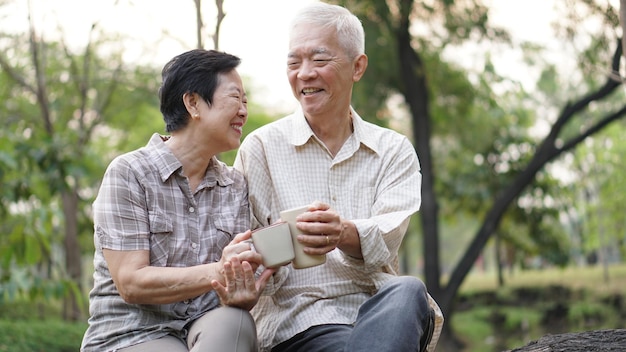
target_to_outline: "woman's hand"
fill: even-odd
[[[236,255],[231,258],[231,259],[223,264],[223,268],[225,280],[225,285],[215,279],[210,283],[218,295],[222,304],[247,310],[249,310],[253,308],[271,276],[276,271],[273,269],[265,269],[256,281],[253,268],[249,262],[245,261],[241,262]]]
[[[252,250],[251,243],[251,231],[249,230],[239,234],[237,234],[234,238],[222,251],[222,256],[220,259],[220,266],[223,268],[226,263],[230,262],[233,258],[237,258],[241,262],[248,262],[252,267],[254,272],[262,263],[262,256],[258,253]],[[223,270],[221,270],[222,276],[224,276]]]

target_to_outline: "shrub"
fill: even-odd
[[[24,321],[20,320],[14,321],[4,320],[0,320],[0,351],[5,352],[75,352],[79,350],[83,334],[87,327],[87,323],[72,323],[55,320],[38,320]]]

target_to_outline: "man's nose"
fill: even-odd
[[[309,60],[304,60],[300,66],[297,77],[302,80],[306,80],[316,76],[316,72],[315,67],[313,62]]]

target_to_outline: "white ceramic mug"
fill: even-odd
[[[308,206],[303,206],[286,210],[280,212],[280,216],[281,220],[288,223],[292,239],[293,247],[295,256],[292,263],[293,267],[297,269],[307,268],[325,263],[326,259],[326,255],[312,255],[306,254],[303,250],[304,246],[297,240],[297,236],[301,233],[296,226],[296,217],[308,210]]]
[[[252,232],[252,240],[255,250],[260,253],[263,259],[263,265],[268,268],[273,268],[281,266],[291,262],[294,258],[294,253],[290,231],[289,224],[285,222],[280,222],[272,225],[257,229]]]

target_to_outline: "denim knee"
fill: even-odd
[[[383,286],[387,286],[392,289],[397,289],[406,292],[415,296],[424,296],[426,299],[427,290],[425,285],[422,280],[416,277],[410,276],[399,276],[392,279],[387,283]]]

